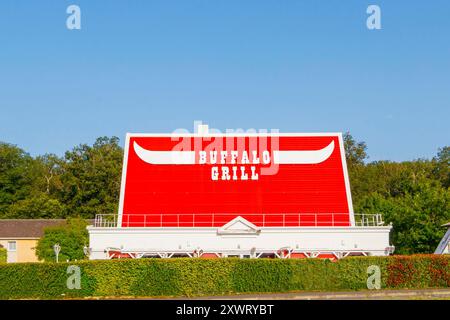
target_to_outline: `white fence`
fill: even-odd
[[[220,227],[230,221],[233,217],[241,214],[222,213],[168,214],[160,213],[162,214],[129,214],[122,216],[122,227]],[[333,226],[335,227],[350,226],[348,219],[349,213],[268,213],[266,214],[242,214],[242,217],[252,222],[259,227],[271,227],[275,226],[292,227],[316,227]],[[355,220],[355,226],[361,227],[374,226],[383,226],[382,214],[354,214]],[[94,227],[103,228],[110,228],[118,226],[119,218],[117,214],[97,214],[94,223]]]

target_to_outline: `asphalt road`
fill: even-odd
[[[444,289],[402,290],[374,290],[343,292],[305,292],[283,293],[254,294],[219,296],[212,296],[193,298],[191,299],[206,300],[237,300],[235,299],[243,300],[402,300],[431,299],[439,299],[450,300],[450,288]]]

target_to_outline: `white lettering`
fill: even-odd
[[[227,155],[227,151],[221,151],[221,164],[225,164],[226,163]]]
[[[259,164],[260,162],[260,160],[258,156],[257,155],[257,151],[252,151],[253,158],[252,163],[255,164]]]
[[[257,167],[253,166],[251,168],[251,180],[258,180],[258,174],[256,172],[256,168]]]
[[[231,151],[231,164],[236,164],[236,160],[238,157],[238,151]]]
[[[265,164],[269,164],[271,161],[271,159],[269,151],[265,150],[264,152],[263,150],[263,163]]]
[[[238,180],[237,171],[237,167],[235,166],[232,167],[233,176],[233,180]]]
[[[245,170],[245,167],[243,166],[240,167],[241,171],[241,180],[248,180],[248,175]]]
[[[229,168],[225,166],[223,167],[222,168],[222,180],[230,180],[229,169]]]
[[[248,164],[250,163],[248,155],[249,154],[245,151],[242,152],[242,156],[241,163],[244,164]]]
[[[210,151],[210,164],[216,164],[217,162],[217,151]]]
[[[219,177],[218,171],[218,167],[212,167],[211,172],[211,179],[214,180],[218,180],[218,175]]]
[[[199,151],[199,164],[206,164],[206,151]]]

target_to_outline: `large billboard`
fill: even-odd
[[[353,224],[353,211],[342,137],[341,133],[291,133],[238,133],[201,135],[197,134],[128,134],[126,140],[119,211],[119,222],[121,227],[220,227],[239,216],[259,227],[300,226],[348,226]]]

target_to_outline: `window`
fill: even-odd
[[[8,251],[16,251],[16,241],[9,241],[8,244]]]

